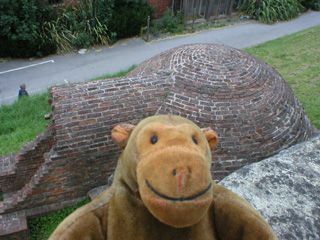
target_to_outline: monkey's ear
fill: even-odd
[[[119,124],[114,127],[111,133],[111,136],[114,141],[116,145],[123,149],[126,147],[127,143],[128,140],[135,126],[130,124]]]
[[[217,146],[218,142],[219,142],[217,133],[213,130],[208,128],[205,128],[201,129],[205,136],[208,142],[210,149],[212,150]]]

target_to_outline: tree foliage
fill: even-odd
[[[117,39],[125,38],[126,37],[130,37],[139,34],[141,30],[141,28],[147,25],[147,17],[152,15],[152,8],[147,5],[146,1],[132,0],[117,0],[114,7],[113,12],[112,19],[109,26],[111,32],[115,33]]]
[[[22,0],[18,1],[0,0],[0,40],[3,46],[0,50],[0,56],[4,57],[8,56],[15,57],[30,57],[36,55],[41,56],[55,52],[55,46],[54,46],[40,38],[41,32],[41,27],[43,23],[52,17],[52,7],[45,5],[42,0]]]
[[[299,2],[300,2],[302,6],[304,6],[306,10],[310,9],[318,11],[320,11],[320,0],[299,0]]]

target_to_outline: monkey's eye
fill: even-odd
[[[155,135],[152,135],[152,136],[150,140],[152,144],[153,144],[157,143],[158,139],[159,138]]]
[[[198,141],[196,137],[192,136],[192,139],[195,144],[198,145]]]

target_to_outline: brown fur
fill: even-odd
[[[49,240],[75,239],[80,240],[172,240],[180,239],[189,240],[205,240],[244,239],[251,240],[278,239],[264,218],[244,200],[235,194],[212,182],[210,173],[211,157],[211,150],[218,144],[218,136],[213,130],[207,129],[200,130],[195,124],[188,120],[177,116],[157,116],[144,119],[135,127],[131,125],[119,125],[114,128],[112,136],[116,143],[124,150],[119,159],[112,185],[96,199],[76,211],[63,221],[52,235]]]

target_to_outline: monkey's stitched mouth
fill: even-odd
[[[157,195],[167,200],[174,201],[188,201],[193,200],[203,195],[211,188],[212,184],[211,182],[206,189],[194,195],[187,197],[176,198],[170,197],[166,195],[159,192],[155,189],[153,187],[148,181],[147,179],[146,182],[146,183],[149,188]]]

